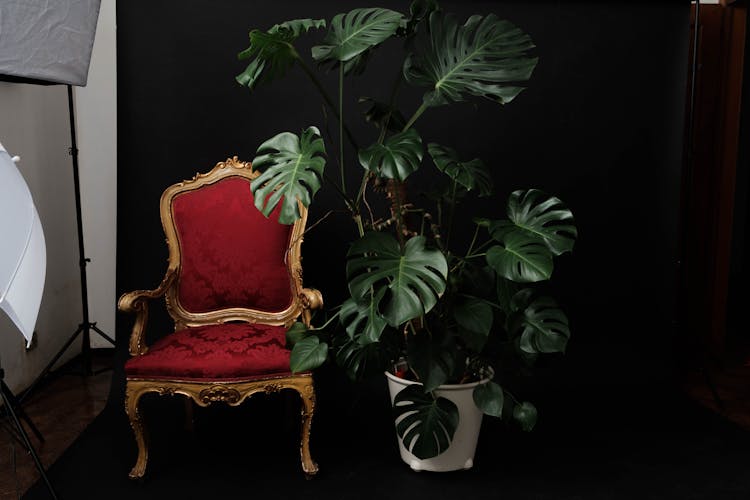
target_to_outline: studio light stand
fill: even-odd
[[[3,408],[10,418],[12,426],[8,431],[12,438],[20,442],[27,452],[31,455],[37,469],[52,498],[57,500],[58,497],[45,471],[40,459],[23,426],[21,419],[25,422],[41,443],[45,440],[39,431],[19,404],[18,400],[4,381],[4,371],[0,361],[0,398],[4,404]]]
[[[89,314],[86,265],[91,260],[85,256],[82,214],[77,142],[76,135],[75,115],[72,85],[66,84],[67,92],[70,124],[71,144],[69,153],[72,158],[77,229],[81,289],[82,321],[78,327],[39,375],[19,399],[23,401],[45,377],[51,373],[54,366],[75,340],[82,334],[82,346],[80,355],[81,371],[81,376],[90,376],[97,373],[92,370],[92,357],[90,341],[92,331],[96,333],[114,346],[115,340],[99,328],[96,323],[91,321]]]

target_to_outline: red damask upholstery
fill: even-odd
[[[278,223],[278,207],[267,220],[254,205],[249,178],[230,177],[200,189],[182,193],[175,197],[172,205],[173,217],[181,248],[181,271],[179,281],[179,303],[190,313],[202,313],[221,309],[239,307],[271,312],[284,311],[292,302],[289,272],[284,261],[292,227]]]
[[[132,358],[126,362],[125,370],[128,377],[141,377],[150,379],[209,380],[215,381],[228,380],[246,380],[265,375],[289,374],[289,351],[285,347],[285,327],[260,324],[238,323],[228,323],[189,328],[172,333],[151,346],[146,354]]]

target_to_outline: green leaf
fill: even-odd
[[[491,381],[477,385],[473,392],[473,399],[478,408],[486,414],[491,416],[500,417],[502,413],[504,402],[504,394],[502,388],[497,384]]]
[[[499,244],[488,249],[486,257],[487,262],[495,271],[499,275],[510,280],[521,283],[528,282],[535,282],[549,279],[553,270],[552,254],[539,237],[519,230],[503,233]]]
[[[322,341],[316,336],[311,335],[299,340],[293,347],[290,357],[290,368],[293,374],[314,369],[318,367],[324,363],[327,357],[328,345]]]
[[[326,28],[326,23],[325,19],[314,20],[309,18],[307,19],[297,19],[288,21],[275,25],[268,30],[269,33],[281,33],[288,37],[296,38],[312,29]]]
[[[423,156],[423,148],[421,139],[418,133],[413,128],[403,132],[395,134],[387,138],[382,144],[376,143],[365,149],[360,151],[358,156],[360,164],[366,169],[375,173],[379,176],[403,181],[412,173],[418,169]]]
[[[361,343],[369,343],[378,341],[387,324],[386,319],[378,312],[378,304],[387,290],[383,287],[378,294],[370,293],[359,299],[350,298],[342,304],[340,315],[340,322],[345,328],[350,339],[359,338]]]
[[[410,6],[410,16],[407,20],[404,27],[399,32],[399,36],[403,36],[410,37],[416,32],[419,24],[425,19],[427,19],[432,12],[440,9],[437,0],[414,0]]]
[[[348,340],[340,345],[337,350],[335,358],[338,365],[345,370],[348,376],[353,380],[357,381],[376,374],[382,375],[388,364],[390,358],[388,349],[380,342],[367,342],[358,336],[351,340]]]
[[[441,397],[435,398],[431,393],[424,393],[419,385],[413,384],[400,391],[394,399],[393,409],[395,418],[397,434],[402,440],[404,447],[419,459],[425,459],[434,457],[445,451],[451,444],[459,419],[458,407],[448,399]]]
[[[396,108],[388,105],[387,103],[381,102],[369,97],[359,97],[359,103],[365,103],[369,105],[368,109],[364,113],[366,121],[374,124],[377,128],[382,129],[385,124],[389,131],[396,132],[403,130],[406,122],[401,112]]]
[[[520,347],[522,351],[529,353],[547,353],[564,352],[570,336],[570,331],[567,317],[551,297],[539,297],[534,300],[518,314],[514,316],[510,329],[511,334],[520,338]]]
[[[512,299],[519,289],[518,285],[514,282],[502,277],[498,277],[496,289],[499,304],[505,314],[508,315],[515,310],[512,307]]]
[[[452,336],[435,330],[430,336],[425,330],[408,337],[407,346],[407,353],[410,366],[417,374],[424,387],[424,392],[429,392],[446,382],[454,370],[456,364],[454,357],[456,349]]]
[[[334,17],[330,25],[329,31],[323,41],[323,45],[312,47],[312,58],[319,62],[344,62],[349,61],[392,36],[403,22],[403,16],[399,13],[391,10],[379,8],[365,8],[363,9],[355,9],[345,14],[339,14]]]
[[[266,141],[260,146],[252,163],[254,169],[264,172],[251,182],[251,187],[257,207],[267,218],[280,202],[282,204],[278,222],[284,224],[293,224],[300,216],[298,201],[308,208],[313,197],[321,186],[321,179],[325,165],[325,147],[319,131],[316,127],[311,126],[303,131],[301,137],[289,132],[281,133]]]
[[[299,19],[278,24],[266,31],[255,29],[249,32],[250,46],[237,55],[240,60],[254,58],[248,65],[244,72],[236,77],[237,82],[252,90],[258,83],[271,80],[283,76],[294,63],[298,57],[297,53],[292,44],[300,35],[310,30],[325,27],[325,20]]]
[[[487,218],[475,217],[473,218],[472,219],[473,223],[481,227],[484,227],[489,228],[490,225],[492,221]]]
[[[538,59],[529,57],[526,52],[535,46],[530,37],[508,21],[500,20],[494,15],[470,17],[463,26],[454,17],[438,12],[433,12],[429,19],[427,36],[419,40],[415,52],[406,59],[403,70],[406,80],[412,84],[430,88],[423,98],[426,105],[435,106],[465,100],[468,95],[481,96],[503,104],[508,103],[523,90],[518,84],[529,79]]]
[[[521,426],[524,431],[529,432],[533,429],[536,424],[538,415],[537,410],[531,402],[524,402],[521,404],[516,406],[513,411],[513,417]]]
[[[291,348],[295,345],[301,340],[307,336],[308,330],[304,324],[300,322],[295,322],[287,331],[285,335],[287,347]]]
[[[252,90],[257,83],[261,81],[261,76],[265,66],[265,62],[259,59],[255,59],[250,62],[244,71],[236,77],[236,81],[241,85],[246,86]]]
[[[495,221],[490,228],[490,232],[495,239],[501,239],[505,233],[514,231],[519,228],[542,239],[548,248],[556,255],[571,251],[574,245],[577,234],[572,212],[556,197],[549,196],[539,190],[532,189],[525,191],[514,191],[508,199],[508,215],[511,221]]]
[[[427,148],[429,153],[432,158],[435,165],[439,170],[468,190],[477,190],[480,196],[487,196],[493,193],[493,182],[488,170],[484,164],[480,159],[474,159],[467,162],[462,162],[458,160],[458,156],[456,151],[450,148],[433,143],[429,143]]]
[[[438,298],[445,290],[448,267],[444,255],[438,250],[425,248],[426,239],[422,235],[409,239],[402,250],[397,240],[389,234],[380,232],[369,232],[353,243],[348,253],[347,274],[351,296],[358,299],[364,298],[372,290],[377,298],[385,287],[389,293],[383,295],[379,302],[378,309],[390,325],[394,327],[428,312],[436,303]]]
[[[493,323],[493,312],[491,306],[484,300],[474,297],[469,297],[457,303],[453,308],[453,316],[461,330],[462,336],[470,348],[476,351],[481,351],[485,344]]]

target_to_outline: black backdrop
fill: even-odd
[[[556,294],[570,316],[573,335],[567,355],[559,362],[549,363],[542,377],[546,387],[590,390],[608,386],[640,385],[669,380],[673,367],[675,272],[679,215],[678,210],[687,65],[689,7],[687,2],[620,3],[445,1],[440,5],[464,18],[471,13],[495,13],[514,22],[534,38],[540,62],[525,92],[504,109],[486,100],[429,110],[416,125],[423,138],[458,148],[463,154],[481,157],[492,169],[500,201],[516,188],[537,187],[560,196],[574,211],[581,234],[574,253],[559,260],[554,275]],[[368,4],[349,2],[286,0],[259,2],[244,0],[131,0],[117,3],[118,89],[118,292],[157,286],[166,267],[167,252],[158,215],[158,199],[164,188],[233,155],[250,160],[260,142],[283,130],[298,131],[310,124],[324,125],[319,97],[302,72],[295,67],[286,78],[250,93],[233,80],[244,67],[235,54],[246,47],[249,28],[266,28],[283,20],[306,17],[331,19],[336,13]],[[342,295],[345,273],[340,261],[353,234],[349,220],[333,217],[310,233],[304,245],[306,284],[321,289],[332,306]],[[372,59],[368,72],[347,82],[345,115],[362,143],[367,143],[375,132],[359,118],[354,98],[363,95],[385,98],[401,59],[399,44],[384,45]],[[505,202],[494,201],[466,207],[462,215],[501,216]],[[311,222],[338,203],[328,188],[318,193],[311,215]],[[118,318],[119,365],[124,361],[131,318]],[[399,100],[408,115],[418,106],[422,91],[406,89]],[[170,331],[165,313],[152,315],[151,339]],[[322,32],[302,39],[300,54],[309,54],[309,47],[324,36]],[[113,385],[113,401],[121,402],[123,383],[120,369]],[[381,1],[380,6],[406,10],[409,2]],[[410,188],[416,189],[430,181],[424,173]],[[335,73],[324,78],[335,93]]]

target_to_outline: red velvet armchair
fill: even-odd
[[[309,435],[315,404],[315,393],[311,373],[292,374],[289,370],[290,351],[285,348],[285,331],[300,315],[308,325],[311,309],[322,307],[322,295],[316,290],[303,288],[300,250],[307,216],[305,208],[300,206],[301,218],[292,226],[277,223],[278,209],[267,220],[254,206],[249,182],[260,174],[253,171],[250,163],[240,162],[236,157],[216,165],[210,172],[169,187],[161,197],[160,212],[169,250],[168,268],[162,283],[154,290],[139,290],[122,295],[118,304],[120,310],[137,314],[129,345],[131,357],[126,363],[126,408],[138,446],[137,462],[130,473],[131,478],[143,478],[148,460],[147,437],[139,407],[140,397],[150,392],[166,395],[183,394],[203,407],[218,401],[236,406],[255,393],[270,393],[289,388],[298,392],[303,402],[300,451],[303,470],[308,477],[317,473],[317,465],[310,456]],[[148,300],[163,297],[176,329],[150,346],[144,344],[144,331],[148,317]]]

